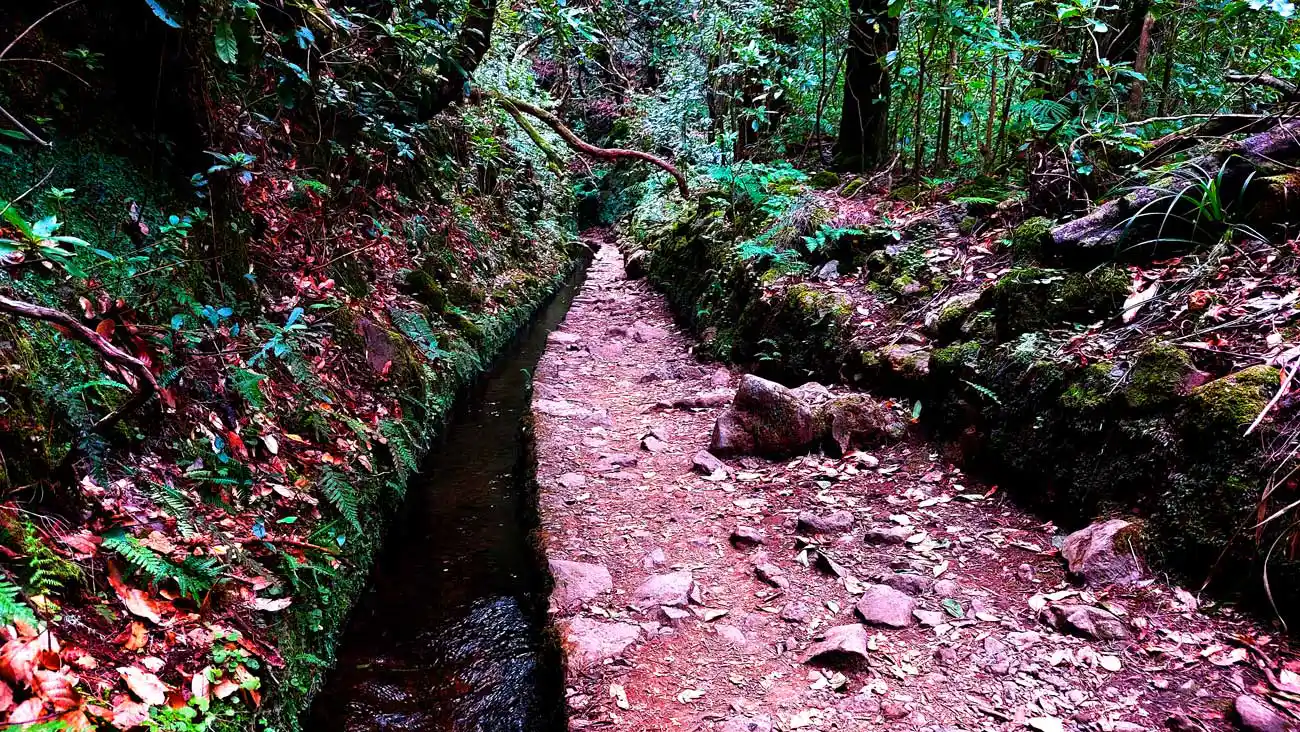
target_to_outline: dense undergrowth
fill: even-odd
[[[0,73],[0,103],[28,122],[8,130],[3,151],[0,291],[16,302],[65,314],[67,323],[9,313],[0,322],[0,489],[0,623],[17,626],[4,650],[8,722],[26,727],[81,730],[100,725],[155,730],[292,729],[333,660],[334,644],[384,536],[384,526],[456,396],[581,261],[563,156],[542,154],[497,106],[478,105],[427,115],[439,78],[417,73],[427,59],[454,47],[452,30],[429,34],[435,17],[420,14],[407,27],[338,6],[273,7],[237,2],[34,5],[8,13],[0,31],[30,73]],[[479,68],[479,78],[525,98],[535,94],[529,74],[507,58]],[[111,349],[139,360],[142,370],[105,356]],[[521,18],[499,17],[505,39]],[[43,649],[57,654],[20,660]]]

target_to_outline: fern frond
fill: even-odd
[[[190,503],[185,495],[173,487],[148,481],[146,487],[152,499],[170,515],[175,519],[183,537],[190,538],[198,533],[194,523]]]
[[[264,374],[244,369],[236,369],[234,375],[231,380],[237,391],[254,410],[263,410],[267,404],[259,384],[268,377]]]
[[[223,568],[214,558],[187,557],[183,563],[178,565],[168,560],[142,544],[134,537],[119,529],[110,532],[103,537],[102,546],[117,553],[137,572],[146,575],[155,587],[170,579],[176,584],[182,595],[198,601],[201,595],[211,589],[222,576]]]
[[[410,473],[418,470],[418,461],[415,456],[409,436],[401,422],[393,420],[384,420],[379,425],[380,431],[387,441],[394,465],[403,481],[407,479]]]
[[[0,625],[9,625],[17,619],[32,626],[37,625],[37,618],[29,606],[22,600],[20,587],[6,580],[0,579]]]
[[[318,477],[318,482],[321,491],[329,501],[359,534],[363,531],[359,518],[357,491],[344,477],[340,472],[333,468],[327,466],[322,469]]]

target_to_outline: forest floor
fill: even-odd
[[[551,607],[565,640],[571,729],[611,726],[629,730],[1030,729],[1053,730],[1231,729],[1245,715],[1249,729],[1288,729],[1265,692],[1296,681],[1292,650],[1262,625],[1224,607],[1198,609],[1198,598],[1155,577],[1130,586],[1088,590],[1067,580],[1056,527],[1017,508],[998,491],[943,461],[931,446],[915,438],[838,458],[815,455],[776,462],[746,456],[701,470],[694,465],[741,374],[694,358],[692,338],[676,326],[665,300],[644,282],[625,279],[621,257],[607,232],[588,233],[603,245],[565,322],[553,335],[536,373],[534,401],[543,543],[558,581]],[[1057,607],[1068,607],[1077,622],[1044,623]],[[878,619],[895,616],[895,626],[862,623],[861,606]],[[875,590],[879,583],[902,591],[910,600]]]

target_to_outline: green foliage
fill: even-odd
[[[16,619],[34,627],[37,623],[37,619],[31,608],[22,600],[20,588],[7,580],[0,579],[0,625],[11,625]]]
[[[382,420],[379,425],[380,432],[386,440],[392,458],[393,464],[398,473],[400,480],[405,482],[411,473],[417,471],[419,466],[412,445],[410,436],[402,422],[394,420]]]
[[[142,544],[139,540],[122,530],[117,529],[103,535],[102,546],[122,557],[133,570],[147,577],[152,584],[159,585],[169,581],[174,582],[181,595],[199,601],[223,576],[223,568],[215,558],[188,556],[180,565],[168,560]]]
[[[349,483],[344,475],[332,466],[323,466],[317,477],[317,484],[321,492],[357,533],[363,532],[360,521],[358,508],[359,498],[357,490]]]

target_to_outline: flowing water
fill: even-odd
[[[434,448],[420,475],[413,478],[406,506],[396,521],[372,576],[372,585],[355,610],[340,648],[338,664],[304,726],[314,732],[355,732],[448,730],[521,731],[564,730],[563,679],[559,647],[546,637],[546,573],[529,534],[537,526],[535,498],[530,492],[532,457],[523,425],[530,412],[530,375],[545,346],[548,333],[563,320],[578,286],[572,284],[561,291],[523,334],[515,351],[495,366],[461,402],[456,418],[441,445]]]

